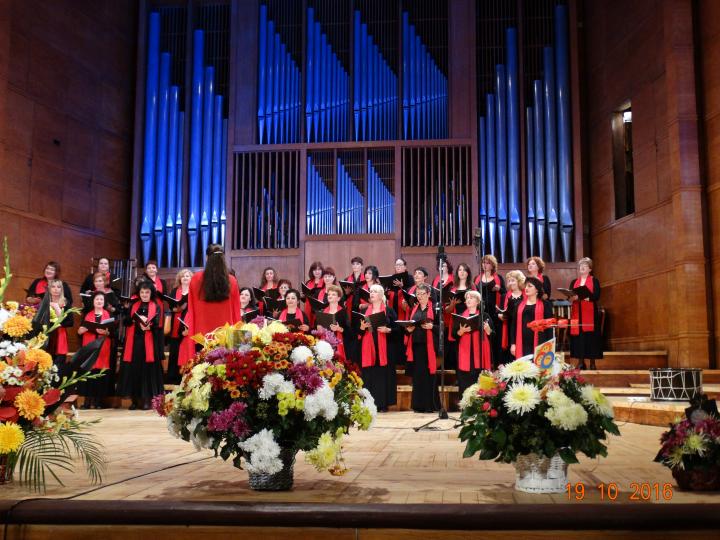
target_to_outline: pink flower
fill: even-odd
[[[494,418],[498,416],[498,413],[496,409],[491,409],[489,415],[491,418]]]
[[[499,391],[495,388],[494,388],[489,391],[489,392],[491,396],[497,396],[498,392]]]
[[[482,406],[482,410],[485,411],[487,411],[490,407],[491,406],[490,402],[484,402]]]

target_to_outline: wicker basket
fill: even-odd
[[[16,454],[13,453],[9,454],[0,454],[0,485],[10,483],[13,481],[13,475],[16,462]]]
[[[566,490],[568,466],[557,453],[551,458],[533,453],[532,454],[520,455],[515,462],[516,474],[515,490],[531,493],[561,493]]]
[[[249,477],[249,484],[252,489],[258,491],[286,491],[292,489],[294,478],[294,466],[297,450],[295,449],[282,449],[280,453],[280,457],[283,463],[283,469],[274,474],[254,473],[248,471]]]
[[[714,465],[703,468],[696,468],[688,470],[677,468],[672,468],[672,474],[681,489],[691,491],[720,491],[720,466]]]

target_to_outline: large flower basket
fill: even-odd
[[[250,488],[256,491],[287,491],[292,489],[294,481],[294,467],[297,451],[294,449],[282,449],[280,452],[280,458],[282,462],[282,468],[279,472],[272,474],[264,472],[256,472],[248,471]],[[245,454],[246,461],[251,461],[251,455]]]
[[[520,455],[514,463],[516,472],[515,490],[530,493],[561,493],[565,491],[568,480],[567,476],[568,464],[556,453],[552,458],[532,453],[530,454]]]
[[[689,491],[720,491],[720,466],[717,465],[708,467],[700,467],[687,470],[677,467],[672,469],[672,474],[681,489]]]

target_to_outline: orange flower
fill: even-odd
[[[15,399],[14,404],[20,415],[28,420],[33,420],[38,417],[41,416],[45,409],[46,404],[42,397],[34,390],[23,390]]]
[[[33,362],[37,365],[38,369],[41,373],[45,371],[50,368],[53,364],[52,358],[50,354],[43,350],[39,349],[29,349],[24,352],[26,361]]]
[[[22,315],[15,315],[6,321],[3,327],[3,332],[14,338],[19,338],[30,332],[32,328],[31,321]]]

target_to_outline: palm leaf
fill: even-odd
[[[103,475],[107,466],[103,445],[93,438],[92,434],[80,430],[64,429],[60,431],[59,437],[68,452],[72,449],[73,453],[80,458],[84,465],[87,473],[93,483],[101,483]]]

